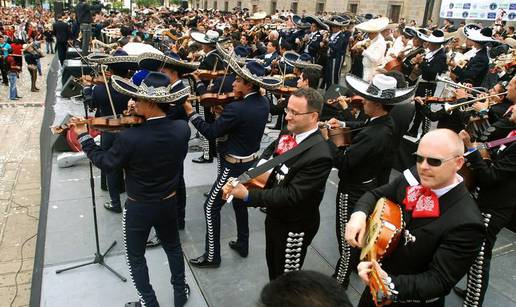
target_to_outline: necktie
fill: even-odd
[[[280,155],[297,146],[298,145],[294,136],[292,135],[282,135],[279,140],[278,145],[275,152],[276,154]]]
[[[406,192],[406,196],[403,202],[407,211],[412,211],[412,218],[426,218],[439,217],[440,214],[438,197],[431,189],[418,185],[416,186],[411,186],[407,187]]]

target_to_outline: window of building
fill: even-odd
[[[316,6],[315,11],[316,13],[320,13],[324,12],[325,8],[325,3],[323,2],[320,2],[316,3]]]
[[[258,10],[258,5],[253,4],[252,7],[252,13],[256,13]]]
[[[196,2],[196,8],[199,9],[200,7],[200,1],[198,0]]]
[[[204,2],[204,9],[207,9],[208,7],[208,1],[206,0]]]
[[[292,2],[291,5],[291,9],[295,15],[296,14],[298,13],[298,2]]]
[[[389,10],[388,17],[394,22],[398,22],[400,17],[401,9],[401,5],[395,4],[397,5],[391,5],[389,6]]]
[[[213,4],[213,9],[216,10],[217,10],[217,1],[214,1]]]
[[[273,13],[274,15],[277,9],[277,3],[276,1],[272,1],[271,4],[271,8],[270,12],[271,16]]]
[[[240,1],[237,2],[237,7],[241,9],[242,7],[242,2]]]
[[[349,3],[348,6],[348,11],[354,14],[358,13],[357,12],[358,7],[358,3]]]
[[[227,11],[225,12],[229,11],[229,2],[227,1],[225,1],[224,6],[224,11]]]

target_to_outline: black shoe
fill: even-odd
[[[114,204],[110,201],[108,201],[104,203],[105,210],[106,209],[113,212],[117,213],[121,213],[122,211],[121,205],[119,204]]]
[[[264,213],[267,213],[267,208],[265,207],[260,207],[259,210]]]
[[[209,197],[210,193],[209,190],[208,192],[205,192],[203,193],[204,197],[207,197],[205,198]]]
[[[418,135],[418,131],[407,131],[406,135],[413,137],[417,137]]]
[[[189,260],[189,263],[194,266],[200,268],[218,268],[220,265],[220,263],[211,262],[207,260],[207,258],[203,255],[197,258],[193,258]]]
[[[22,99],[22,97],[18,96],[15,97],[18,99]]]
[[[454,291],[456,295],[463,299],[467,298],[466,297],[466,290],[464,289],[458,288],[460,287],[455,286],[454,288],[453,286],[453,291]]]
[[[237,241],[230,241],[228,244],[230,248],[238,252],[238,253],[241,257],[246,258],[248,255],[248,249],[243,249]]]
[[[178,222],[178,230],[184,230],[185,228],[185,223],[183,220],[182,222]]]
[[[206,163],[211,163],[213,162],[213,158],[207,159],[204,158],[204,156],[201,156],[201,157],[193,159],[192,158],[192,162],[197,163],[201,163],[199,164]]]
[[[158,246],[162,243],[161,242],[157,236],[154,237],[150,239],[146,242],[146,248],[150,248]]]
[[[135,301],[137,302],[129,302],[125,304],[125,307],[142,307],[142,305],[140,301]]]

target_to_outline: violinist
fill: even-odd
[[[95,166],[109,173],[116,169],[124,169],[126,176],[127,199],[124,210],[124,241],[130,274],[140,299],[137,303],[132,301],[131,306],[159,306],[156,296],[149,282],[149,276],[145,256],[145,245],[151,228],[155,227],[163,248],[167,255],[174,295],[174,306],[184,306],[188,300],[189,288],[185,281],[184,260],[177,225],[176,190],[184,159],[187,153],[190,134],[187,122],[178,120],[174,121],[166,118],[169,106],[178,96],[169,91],[170,79],[162,73],[150,72],[139,86],[115,75],[112,80],[114,88],[124,94],[135,98],[135,113],[147,119],[142,125],[124,130],[119,135],[109,150],[104,150],[96,145],[83,124],[75,124],[74,129],[85,153]]]
[[[114,90],[111,80],[106,83],[100,83],[93,86],[92,91],[91,107],[96,110],[96,117],[113,116],[114,114],[122,114],[127,108],[130,97]],[[106,55],[92,54],[87,57],[91,61],[103,65],[107,65],[110,73],[125,78],[130,77],[130,71],[138,68],[137,63],[133,57],[129,57],[127,53],[120,48],[112,55]],[[120,196],[124,188],[124,177],[122,169],[116,169],[109,173],[106,173],[106,181],[109,194],[110,200],[104,203],[104,208],[115,213],[121,213],[122,211]],[[119,134],[108,132],[102,132],[101,137],[101,149],[107,151],[112,147]]]
[[[304,53],[308,53],[315,60],[317,60],[317,55],[318,51],[321,47],[320,44],[323,39],[323,35],[322,31],[324,30],[329,31],[329,26],[322,21],[319,17],[310,15],[304,17],[305,21],[311,24],[310,29],[310,33],[306,37],[305,46],[303,50]]]
[[[475,24],[465,25],[463,29],[464,34],[467,39],[467,43],[473,46],[472,50],[475,51],[472,56],[464,67],[461,67],[455,63],[451,71],[457,78],[456,82],[462,82],[467,81],[474,86],[480,86],[489,69],[489,59],[486,46],[488,42],[493,42],[492,31],[490,28],[485,28],[481,29]]]
[[[258,58],[264,61],[264,65],[267,71],[271,72],[271,67],[272,63],[278,56],[279,49],[279,45],[277,40],[272,40],[267,43],[266,48],[266,53]]]
[[[269,105],[264,97],[260,93],[260,87],[270,88],[279,86],[279,82],[275,79],[264,77],[265,69],[259,62],[251,61],[246,64],[245,69],[241,68],[236,61],[227,54],[225,59],[237,75],[233,84],[233,93],[237,96],[243,97],[241,100],[226,104],[220,116],[211,124],[204,121],[200,115],[195,112],[189,102],[183,104],[192,124],[207,138],[211,140],[219,138],[217,145],[220,158],[220,167],[215,181],[204,204],[204,210],[206,221],[206,239],[204,253],[198,257],[188,260],[193,266],[201,268],[215,268],[220,266],[221,259],[220,252],[220,211],[224,202],[221,197],[221,189],[230,177],[237,177],[254,164],[268,117],[269,111]],[[247,209],[241,201],[235,200],[232,205],[235,213],[237,228],[237,240],[229,242],[229,247],[235,250],[242,257],[247,257],[249,250],[249,230]]]
[[[181,60],[179,56],[175,53],[169,51],[161,55],[154,53],[145,53],[139,56],[139,68],[163,73],[169,77],[172,92],[177,92],[185,88],[181,78],[184,74],[191,73],[197,69],[200,63],[191,63]],[[179,231],[185,229],[186,188],[183,171],[180,172],[177,188],[177,223]],[[189,121],[182,105],[186,100],[187,96],[172,103],[167,113],[167,117],[173,120],[180,120]],[[156,246],[160,241],[156,238],[151,238],[148,242],[147,246]]]
[[[421,54],[415,56],[412,61],[419,69],[421,73],[421,79],[417,87],[416,96],[426,97],[427,96],[433,96],[436,88],[436,84],[435,82],[437,75],[446,72],[448,67],[446,63],[446,54],[442,45],[448,41],[441,30],[435,30],[428,35],[424,34],[419,31],[416,32],[419,38],[425,42],[424,44],[428,51],[425,55]],[[419,104],[416,104],[416,111],[412,126],[408,132],[410,136],[416,137],[419,133],[419,129],[424,117],[423,113]]]
[[[388,27],[389,23],[389,18],[384,17],[369,20],[360,24],[355,27],[359,31],[367,33],[368,39],[358,43],[353,47],[354,49],[362,50],[363,60],[362,58],[363,70],[363,79],[366,81],[370,81],[375,73],[378,66],[384,61],[384,57],[387,47],[386,42],[380,32]]]
[[[328,47],[327,56],[327,60],[325,68],[325,73],[323,82],[327,91],[332,84],[339,84],[340,75],[344,61],[349,39],[351,33],[347,31],[343,31],[343,29],[350,24],[350,20],[340,16],[332,16],[324,22],[328,24],[331,30],[331,34],[327,40]]]
[[[412,97],[416,87],[402,88],[395,78],[381,74],[377,74],[370,83],[349,74],[345,78],[349,88],[354,94],[364,97],[364,112],[371,118],[361,125],[363,127],[352,140],[352,144],[346,148],[337,148],[334,142],[328,141],[334,157],[334,166],[338,168],[339,182],[336,203],[336,231],[340,256],[333,275],[344,288],[348,287],[351,270],[355,269],[359,259],[359,250],[349,246],[343,238],[345,227],[358,199],[365,192],[388,182],[389,175],[394,157],[394,146],[396,133],[394,120],[389,114],[394,106],[403,102]],[[327,123],[336,128],[349,124],[332,119]]]
[[[201,60],[198,69],[203,70],[215,71],[224,69],[224,64],[221,57],[217,52],[215,45],[218,41],[223,41],[218,32],[209,29],[206,33],[196,32],[191,32],[191,38],[202,45],[202,48],[205,54]],[[215,140],[209,141],[205,138],[202,138],[203,155],[198,158],[192,159],[192,162],[197,163],[212,163],[215,155]],[[214,116],[210,111],[209,107],[199,107],[199,114],[204,117],[207,123],[214,123]],[[207,81],[203,81],[206,86],[210,83]]]
[[[415,84],[418,78],[410,78],[411,73],[416,65],[415,62],[415,57],[419,54],[424,53],[424,46],[423,48],[424,41],[417,35],[417,31],[423,31],[421,30],[417,30],[413,28],[409,27],[405,27],[403,31],[403,36],[411,39],[412,48],[410,52],[404,57],[402,65],[402,71],[407,81],[411,86]]]
[[[481,306],[489,283],[489,273],[493,247],[496,241],[497,235],[511,220],[511,216],[515,206],[514,200],[511,196],[516,185],[516,142],[508,143],[494,148],[490,153],[490,161],[483,159],[472,142],[469,134],[465,131],[461,131],[460,135],[468,152],[466,156],[467,166],[472,172],[478,187],[477,203],[482,213],[490,218],[487,224],[487,234],[482,255],[478,256],[468,275],[467,290],[462,290],[457,288],[453,289],[464,299],[466,304]],[[507,97],[509,101],[516,102],[516,78],[513,78],[508,87]],[[516,108],[510,114],[510,119],[513,129],[506,137],[516,136]]]

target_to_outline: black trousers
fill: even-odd
[[[129,266],[131,278],[143,305],[149,307],[155,307],[159,305],[149,279],[148,269],[145,256],[146,244],[150,230],[154,226],[156,233],[167,256],[171,275],[171,282],[174,292],[174,306],[183,306],[187,301],[185,290],[186,285],[185,280],[184,261],[177,224],[177,209],[176,198],[173,197],[166,200],[151,202],[134,201],[128,198],[123,212],[124,240],[126,251],[126,259]]]
[[[492,257],[492,250],[496,241],[498,233],[509,223],[511,216],[510,211],[490,209],[490,210],[481,209],[484,217],[484,222],[487,227],[487,234],[480,251],[479,254],[470,268],[467,275],[467,282],[466,297],[464,302],[464,306],[469,306],[473,307],[482,306],[483,302],[489,283],[490,262]]]
[[[178,221],[178,225],[179,229],[184,229],[185,225],[185,221],[186,199],[186,187],[184,177],[184,170],[182,170],[176,191],[177,205]]]
[[[67,42],[57,42],[56,45],[57,52],[58,54],[58,58],[62,67],[66,58],[66,54],[67,50],[68,47]]]
[[[320,219],[318,213],[310,223],[286,223],[282,221],[273,219],[267,216],[265,220],[266,252],[266,258],[270,281],[287,272],[300,270],[302,268],[308,247],[311,243],[317,232],[319,227]]]
[[[221,155],[218,160],[218,176],[210,191],[207,199],[204,204],[204,210],[206,222],[205,249],[205,256],[207,260],[211,262],[220,263],[221,259],[220,254],[220,227],[221,219],[220,212],[225,201],[221,199],[222,194],[221,190],[230,177],[236,178],[253,166],[254,161],[232,164],[227,162]],[[248,212],[245,203],[241,200],[233,199],[232,203],[235,214],[237,230],[237,243],[241,251],[248,251],[249,230],[248,219]]]
[[[216,155],[216,146],[215,139],[211,140],[206,140],[203,144],[203,154],[205,159],[211,159],[215,157]],[[210,107],[203,106],[204,112],[204,118],[207,124],[208,123],[213,123],[215,120],[214,114],[210,111]]]
[[[113,206],[121,206],[120,194],[123,192],[125,183],[124,178],[124,174],[122,169],[117,169],[105,175],[106,177],[106,182],[110,197],[111,202]],[[101,145],[100,145],[103,150],[109,150],[119,135],[115,133],[106,132],[102,132],[101,137]]]
[[[435,83],[420,82],[416,91],[416,96],[424,97],[431,96],[432,96],[435,91],[436,87]],[[424,107],[417,103],[415,105],[416,108],[412,127],[410,128],[410,132],[415,134],[418,132],[422,122],[425,116],[424,115],[421,110]]]
[[[364,193],[376,187],[378,185],[373,181],[367,184],[351,185],[339,184],[336,202],[336,233],[338,244],[338,248],[340,256],[335,268],[334,276],[339,284],[346,288],[349,285],[350,275],[352,271],[356,272],[360,254],[360,249],[352,247],[347,243],[344,237],[346,223],[348,222],[351,214],[353,213],[356,202]]]
[[[334,84],[339,84],[340,76],[341,71],[345,56],[338,56],[340,57],[332,58],[334,57],[328,58],[328,60],[325,69],[324,81],[326,90],[328,90],[329,87]]]

